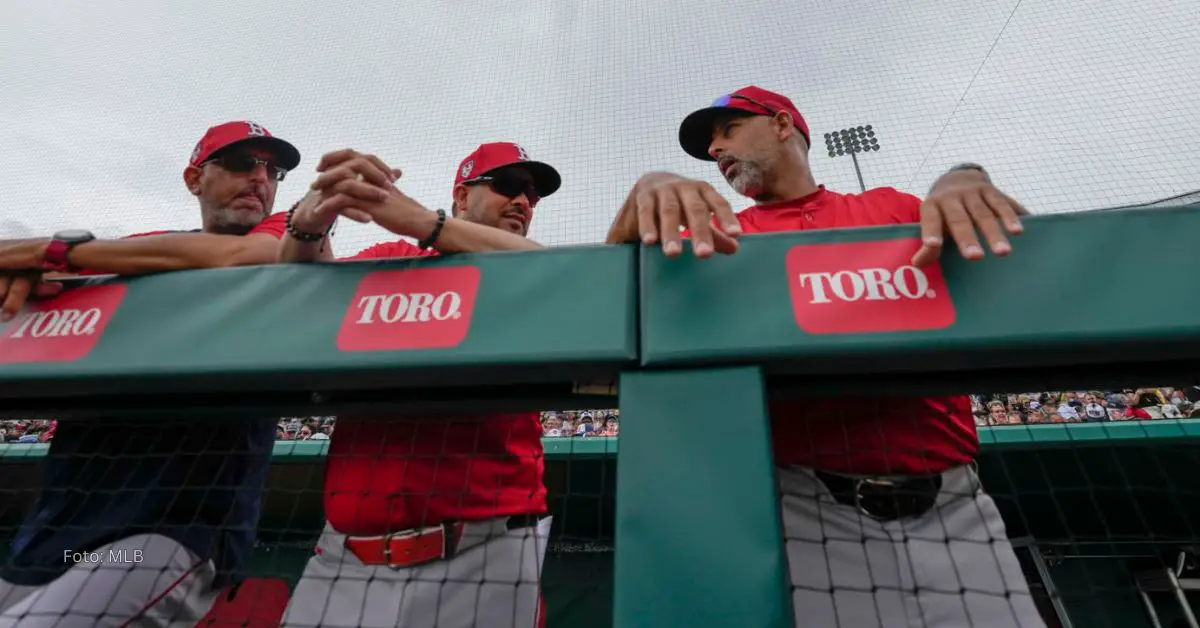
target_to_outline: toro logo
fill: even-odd
[[[0,328],[0,363],[67,362],[83,358],[92,351],[125,295],[126,287],[123,283],[79,288],[68,291],[53,300],[33,302],[8,323]]]
[[[337,339],[337,348],[342,351],[366,351],[447,348],[456,346],[466,339],[480,279],[479,268],[471,266],[383,271],[371,273],[363,278],[344,318]]]
[[[796,323],[803,331],[814,334],[865,333],[942,329],[954,324],[956,312],[938,263],[921,270],[914,267],[908,262],[921,245],[918,237],[888,241],[795,246],[787,253],[786,264]]]

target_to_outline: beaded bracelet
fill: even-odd
[[[324,233],[315,234],[301,231],[294,227],[293,222],[293,217],[301,201],[297,201],[289,210],[286,216],[285,227],[288,234],[294,239],[301,242],[318,242],[324,239],[328,232],[328,228]]]
[[[438,209],[437,214],[438,218],[435,226],[428,237],[418,243],[418,247],[422,249],[428,249],[436,243],[444,226],[447,219],[447,215],[444,209]]]

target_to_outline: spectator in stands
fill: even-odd
[[[308,425],[303,425],[299,431],[298,440],[307,440],[311,439],[312,435],[312,428]]]
[[[1007,414],[1006,424],[1011,425],[1019,425],[1024,423],[1024,422],[1020,413],[1014,411]]]
[[[590,411],[586,411],[580,414],[579,423],[574,434],[581,437],[585,437],[594,436],[595,428],[593,424],[593,415]]]
[[[1161,413],[1163,418],[1170,419],[1177,419],[1182,417],[1181,411],[1177,405],[1169,403],[1168,404],[1161,406]]]
[[[1167,400],[1161,391],[1157,388],[1138,388],[1132,395],[1129,400],[1128,405],[1139,408],[1160,407],[1167,404]]]
[[[243,579],[253,546],[276,420],[214,417],[195,423],[93,419],[59,423],[43,464],[43,486],[12,541],[12,552],[0,576],[0,625],[11,625],[36,615],[59,617],[71,625],[163,624],[190,624],[202,618],[217,598],[219,588]],[[279,181],[301,161],[297,149],[252,122],[231,122],[210,128],[193,150],[182,176],[187,190],[197,198],[202,226],[198,233],[156,233],[120,240],[97,240],[88,232],[64,231],[45,239],[0,241],[0,273],[20,271],[0,284],[8,295],[2,318],[12,317],[46,271],[128,274],[273,262],[287,216],[271,214]],[[141,562],[103,570],[95,563],[63,561],[70,553],[91,552],[107,555],[110,550],[141,552]]]
[[[375,626],[411,625],[416,617],[439,623],[525,628],[536,625],[540,610],[539,578],[550,527],[543,476],[542,427],[537,413],[488,412],[447,421],[439,417],[396,417],[373,420],[341,419],[327,456],[325,482],[325,528],[294,592],[283,622],[284,626],[353,626],[363,622]],[[301,203],[291,214],[290,229],[279,250],[280,262],[307,262],[317,260],[319,243],[340,214],[371,221],[399,236],[417,239],[417,246],[402,238],[368,247],[350,259],[414,258],[477,251],[540,249],[526,235],[538,202],[558,190],[561,178],[553,166],[530,160],[524,149],[513,143],[491,143],[482,145],[459,164],[452,189],[452,212],[427,210],[393,185],[399,174],[376,157],[345,150],[326,155],[318,165],[319,176],[313,186],[323,197],[318,204]],[[453,573],[449,580],[429,581],[430,573]],[[505,581],[502,587],[479,587],[479,583]],[[385,334],[387,327],[365,327]]]
[[[550,438],[558,438],[563,436],[563,419],[557,412],[551,412],[543,418],[543,436]]]
[[[999,401],[993,401],[988,404],[989,416],[988,425],[1003,425],[1008,423],[1007,410],[1004,403]]]
[[[1062,401],[1059,404],[1056,411],[1066,422],[1077,422],[1080,418],[1079,414],[1071,402],[1074,401],[1074,392],[1068,392],[1063,395]]]
[[[1107,409],[1102,402],[1104,397],[1094,392],[1084,394],[1083,418],[1085,422],[1104,422],[1109,420]]]
[[[600,435],[607,437],[615,437],[619,436],[619,418],[614,414],[610,413],[605,415],[605,423],[604,428]]]

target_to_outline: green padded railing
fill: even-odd
[[[77,314],[21,319],[0,329],[0,401],[7,412],[46,416],[202,417],[218,411],[321,416],[384,407],[399,411],[598,407],[577,383],[621,377],[622,453],[617,459],[615,625],[790,626],[764,400],[765,394],[907,394],[1125,386],[1192,378],[1200,369],[1200,291],[1190,290],[1200,258],[1197,247],[1164,245],[1166,235],[1200,232],[1200,211],[1188,208],[1032,217],[1011,258],[967,264],[949,249],[939,266],[920,274],[904,266],[916,246],[914,226],[747,236],[738,255],[707,260],[666,259],[655,248],[597,247],[338,265],[265,267],[182,273],[123,281],[101,280],[39,308],[76,308]],[[1121,442],[1153,435],[1157,442],[1193,442],[1196,428],[1185,420],[1121,425],[1040,426],[984,431],[985,447],[1032,449]],[[704,493],[678,487],[684,477],[706,478]],[[1087,307],[1077,286],[1111,286],[1087,293]],[[1141,302],[1130,294],[1155,293],[1154,302]]]

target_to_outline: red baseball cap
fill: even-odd
[[[540,197],[546,197],[558,190],[561,184],[561,178],[558,172],[548,164],[531,160],[525,150],[517,144],[508,142],[483,143],[461,162],[455,177],[455,185],[486,176],[493,171],[505,167],[519,168],[527,172],[533,180],[534,188]]]
[[[707,161],[717,161],[707,152],[713,137],[713,124],[719,117],[727,115],[731,112],[738,112],[745,115],[772,115],[784,110],[790,114],[794,125],[811,146],[808,125],[791,100],[784,96],[755,86],[747,86],[729,94],[723,95],[716,99],[710,107],[698,110],[687,116],[680,126],[679,135],[680,144],[687,153],[695,158]]]
[[[223,149],[242,143],[252,143],[263,147],[273,152],[278,160],[278,165],[290,171],[298,165],[301,159],[299,151],[290,143],[271,135],[264,126],[249,121],[234,121],[211,127],[196,145],[189,160],[189,166],[197,166],[206,161],[215,153]]]

